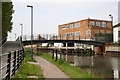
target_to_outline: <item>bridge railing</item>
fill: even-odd
[[[39,35],[34,35],[33,38],[33,40],[95,40],[95,37],[91,37],[90,35],[86,36],[78,35],[65,35],[67,36],[63,35],[51,34],[37,34]],[[23,41],[30,40],[31,40],[31,36],[25,35],[22,37]]]
[[[8,37],[3,37],[5,38],[0,39],[0,47],[6,42],[7,38]]]
[[[0,56],[1,60],[0,66],[1,65],[0,71],[1,75],[1,80],[10,80],[10,79],[14,74],[15,76],[15,74],[17,70],[21,64],[24,58],[24,49],[20,49],[22,50],[11,51],[8,53],[3,54]]]

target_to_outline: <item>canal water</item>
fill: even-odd
[[[81,56],[65,55],[63,56],[64,60],[65,60],[70,63],[71,63],[71,65],[79,67],[87,71],[88,72],[92,73],[93,74],[98,77],[103,78],[115,78],[120,79],[120,57],[103,56],[103,55],[88,56]]]

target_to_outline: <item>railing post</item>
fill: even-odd
[[[52,59],[54,59],[54,48],[52,54]]]
[[[58,56],[58,50],[56,48],[56,57],[55,61],[57,61],[58,57],[57,54]]]
[[[22,49],[23,53],[22,52],[23,56],[22,55],[23,59],[24,61],[24,55],[25,57],[24,52],[24,48]]]
[[[20,51],[18,49],[17,61],[17,70],[19,67],[19,55]]]
[[[11,52],[9,52],[8,57],[7,63],[8,63],[7,69],[7,73],[8,73],[7,79],[10,80],[11,74]]]
[[[15,73],[16,69],[16,51],[14,53],[14,57],[13,66],[13,70],[12,77]]]
[[[19,57],[20,63],[21,66],[22,54],[22,50],[20,50],[20,55],[19,53],[20,59]]]

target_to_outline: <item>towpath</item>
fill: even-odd
[[[34,56],[34,57],[39,63],[39,64],[43,70],[43,74],[45,77],[46,78],[64,78],[66,80],[71,80],[68,76],[57,67],[55,65],[48,61],[38,56]]]

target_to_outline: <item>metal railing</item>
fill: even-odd
[[[1,66],[0,71],[1,75],[1,79],[4,80],[10,80],[11,77],[15,75],[16,71],[20,68],[19,67],[21,64],[24,58],[24,49],[20,49],[22,50],[11,51],[8,53],[3,54],[0,56],[1,60],[1,64],[0,62]]]
[[[85,36],[81,35],[66,35],[66,36],[54,34],[35,34],[37,35],[33,35],[33,40],[95,40],[95,37],[88,35]],[[24,41],[31,40],[31,36],[29,35],[23,35],[22,37],[22,41]]]
[[[0,47],[7,41],[7,37],[3,37],[5,38],[0,39]]]

